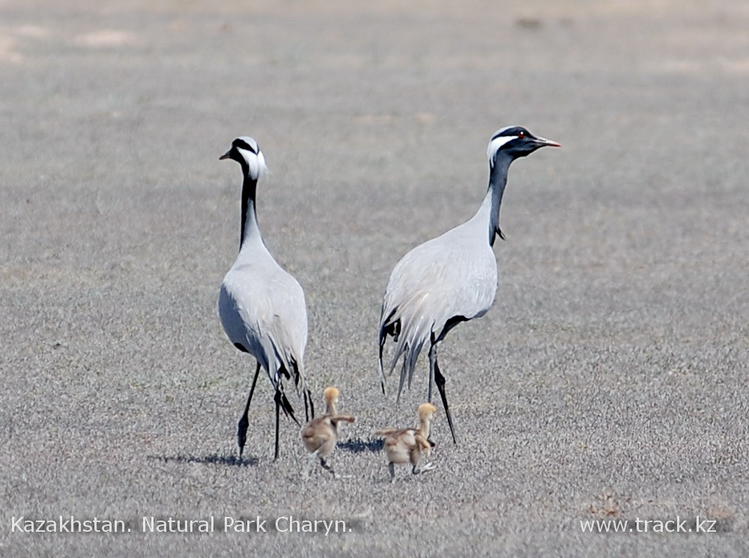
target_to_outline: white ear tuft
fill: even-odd
[[[489,161],[490,167],[493,167],[495,158],[497,152],[503,145],[512,140],[517,139],[518,136],[498,136],[493,139],[488,145],[487,150],[487,156]]]
[[[253,177],[256,180],[264,176],[268,173],[268,167],[267,167],[263,153],[258,148],[258,153],[255,158],[257,167]],[[252,167],[251,168],[251,172],[253,172]]]
[[[263,153],[259,149],[257,154],[242,148],[237,148],[237,149],[243,157],[247,163],[249,168],[249,175],[253,180],[257,180],[261,177],[268,173],[268,170]]]

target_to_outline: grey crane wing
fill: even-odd
[[[488,243],[477,242],[470,226],[460,226],[413,249],[400,260],[391,274],[383,302],[379,332],[379,367],[382,391],[385,392],[385,368],[383,362],[383,349],[387,335],[392,335],[397,343],[389,369],[391,373],[401,356],[405,354],[398,390],[399,397],[406,380],[410,386],[418,357],[425,344],[446,334],[451,324],[483,315],[493,304],[497,285],[497,269],[495,256]]]
[[[303,290],[297,281],[277,264],[261,266],[257,263],[235,266],[227,275],[224,280],[219,301],[219,312],[226,332],[232,342],[243,344],[249,352],[258,358],[271,376],[271,380],[275,383],[274,373],[282,366],[291,373],[295,366],[301,371],[304,350],[307,339],[307,322],[306,305]]]
[[[390,319],[395,319],[402,314],[407,315],[414,326],[424,318],[437,333],[451,317],[460,316],[469,319],[484,314],[494,301],[497,283],[497,273],[496,260],[490,247],[478,245],[454,230],[449,233],[418,246],[404,256],[394,268],[387,287],[383,305],[383,319],[395,312]]]

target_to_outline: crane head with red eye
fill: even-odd
[[[525,157],[541,147],[549,146],[552,147],[562,147],[559,143],[542,137],[536,136],[525,128],[520,126],[509,126],[499,130],[491,137],[487,151],[487,155],[491,166],[493,167],[498,155],[508,156],[510,161],[520,157]]]

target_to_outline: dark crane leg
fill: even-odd
[[[435,377],[434,371],[437,358],[436,349],[436,345],[433,338],[428,355],[429,357],[429,363],[430,367],[429,374],[428,397],[428,402],[431,403],[432,401],[432,390]]]
[[[251,402],[254,392],[258,375],[261,367],[258,361],[256,368],[251,387],[245,406],[244,412],[238,424],[237,434],[239,450],[239,456],[241,460],[246,442],[246,435],[248,428],[248,414]]]
[[[305,419],[307,423],[314,418],[314,406],[310,390],[307,387],[303,394],[305,409]]]
[[[432,387],[431,378],[433,376],[442,400],[454,444],[457,444],[457,442],[453,422],[445,392],[445,385],[446,381],[439,368],[436,348],[438,343],[433,343],[430,348],[429,354],[430,364],[430,375],[429,396],[429,400],[431,403],[431,395]]]
[[[274,461],[278,460],[279,454],[279,423],[280,419],[281,397],[281,392],[277,390],[275,396],[275,440]]]

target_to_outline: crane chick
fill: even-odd
[[[355,417],[348,415],[339,415],[336,408],[341,392],[336,388],[331,386],[324,389],[324,400],[326,404],[326,410],[324,415],[314,419],[307,423],[301,432],[301,438],[312,460],[319,458],[321,466],[332,473],[335,479],[339,477],[329,463],[330,457],[335,449],[338,437],[337,427],[339,422],[355,423]]]
[[[418,428],[396,429],[386,429],[377,431],[376,435],[384,437],[384,447],[388,462],[388,466],[392,483],[395,478],[395,464],[412,464],[412,474],[418,474],[432,470],[436,467],[430,463],[420,466],[423,456],[429,457],[433,443],[429,439],[432,419],[437,410],[436,406],[430,403],[423,403],[418,408],[419,424]]]

